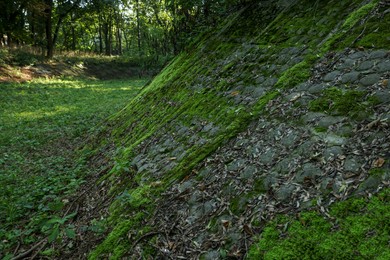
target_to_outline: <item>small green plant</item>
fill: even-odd
[[[43,233],[48,235],[48,241],[49,243],[53,242],[59,238],[67,237],[72,239],[75,238],[76,234],[73,226],[71,225],[65,225],[66,222],[76,216],[77,212],[76,212],[63,217],[53,216],[52,218],[45,222],[42,228]]]

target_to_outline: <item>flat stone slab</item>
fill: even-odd
[[[372,74],[368,75],[364,77],[360,80],[360,83],[364,86],[368,86],[372,85],[376,83],[380,80],[380,75],[378,74]]]

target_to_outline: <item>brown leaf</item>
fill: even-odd
[[[374,161],[372,165],[372,167],[377,168],[379,168],[383,166],[385,162],[385,159],[380,157]]]
[[[221,220],[222,225],[226,228],[228,228],[230,224],[231,223],[227,220]]]
[[[231,96],[237,96],[239,93],[239,91],[232,91],[231,94]]]
[[[381,83],[383,87],[386,87],[388,84],[389,80],[388,79],[384,79]]]

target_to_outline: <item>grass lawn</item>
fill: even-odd
[[[0,258],[12,253],[12,249],[18,245],[33,244],[41,235],[58,236],[57,224],[63,221],[57,217],[64,205],[63,197],[74,192],[88,171],[84,162],[79,159],[78,148],[82,146],[89,134],[93,132],[104,119],[123,108],[128,101],[136,95],[148,79],[98,81],[81,79],[60,79],[36,79],[30,82],[22,83],[0,83],[0,236]],[[73,235],[72,227],[67,227],[66,233],[69,237]]]

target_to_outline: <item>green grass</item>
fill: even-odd
[[[390,229],[390,188],[385,190],[369,199],[363,198],[354,198],[341,202],[336,203],[332,206],[330,211],[331,219],[326,219],[322,215],[315,211],[310,211],[302,213],[297,217],[293,217],[279,216],[273,221],[267,224],[260,236],[258,241],[250,249],[246,259],[389,259],[390,255],[390,249],[388,245]]]
[[[85,144],[87,136],[97,130],[99,123],[112,114],[123,108],[141,89],[147,79],[102,81],[67,79],[55,79],[45,80],[41,79],[25,83],[4,83],[0,85],[0,166],[0,252],[9,252],[17,243],[26,244],[34,243],[42,235],[51,235],[55,238],[61,236],[59,227],[65,226],[66,219],[57,216],[65,205],[61,199],[75,191],[88,171],[79,152],[74,152],[80,147]],[[68,236],[72,236],[72,229],[68,227],[63,231]]]

